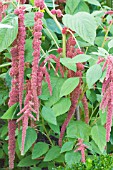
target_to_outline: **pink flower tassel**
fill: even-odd
[[[106,140],[108,143],[110,139],[110,135],[112,123],[113,107],[110,102],[109,104],[108,102],[108,107],[107,116],[106,129]]]
[[[43,13],[39,12],[36,12],[35,15],[34,21],[35,19],[34,31],[33,36],[34,34],[33,45],[33,50],[34,48],[33,56],[34,56],[32,64],[32,70],[31,85],[32,94],[33,96],[34,108],[37,112],[37,117],[39,117],[39,111],[38,113],[39,103],[37,95],[37,81],[38,67],[40,55],[40,53],[41,39],[40,41],[42,33],[41,32],[43,27],[42,26],[42,22],[41,20],[43,16]]]
[[[16,123],[16,121],[14,120],[9,120],[8,123],[8,134],[9,138],[8,143],[8,147],[9,161],[9,169],[13,169],[14,167],[15,152],[15,141],[16,143],[15,137]]]
[[[72,96],[71,101],[71,106],[68,112],[68,113],[67,117],[62,126],[61,129],[59,140],[59,143],[58,141],[60,148],[62,145],[62,141],[66,128],[70,121],[74,113],[77,106],[78,100],[81,92],[80,87],[80,83],[77,88],[71,93],[71,98]]]
[[[78,148],[73,152],[81,151],[81,162],[85,163],[85,152],[86,148],[88,148],[84,143],[83,145],[83,140],[82,139],[78,139],[78,145],[77,143]]]
[[[89,113],[88,104],[85,94],[82,100],[83,106],[84,107],[85,119],[86,124],[89,124]]]

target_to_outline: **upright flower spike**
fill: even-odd
[[[102,88],[102,93],[103,97],[100,105],[100,109],[105,110],[106,108],[107,112],[107,116],[106,129],[106,141],[109,142],[110,138],[110,133],[112,124],[113,110],[113,56],[108,56],[103,66],[103,71],[106,67],[107,69],[106,76],[103,83]]]
[[[44,14],[40,12],[36,12],[35,15],[34,21],[35,19],[34,29],[33,36],[34,34],[33,45],[33,50],[34,48],[33,56],[34,56],[32,64],[32,68],[31,83],[31,88],[33,97],[34,107],[35,111],[37,111],[37,117],[39,117],[39,109],[38,111],[39,106],[39,102],[37,96],[37,77],[39,60],[40,56],[41,40],[40,40],[42,35],[42,31],[41,33],[43,27],[42,24],[43,24],[41,18],[42,20],[43,15]]]
[[[19,98],[20,110],[22,109],[22,105],[23,93],[24,77],[24,57],[25,45],[26,29],[24,23],[24,18],[25,20],[24,16],[25,12],[24,13],[25,9],[24,7],[20,7],[20,8],[15,10],[15,14],[19,15],[18,16],[18,20],[19,18],[18,23],[18,42],[17,40],[18,48],[19,64]]]
[[[78,148],[73,152],[76,152],[81,151],[81,162],[85,163],[85,152],[86,148],[89,148],[84,144],[83,143],[83,139],[78,139],[78,143],[77,144]]]
[[[12,81],[11,85],[12,83],[11,91],[9,95],[9,101],[8,103],[9,107],[10,107],[19,101],[19,96],[18,81],[19,80],[18,77],[19,74],[18,69],[18,64],[19,58],[18,60],[18,55],[17,40],[15,40],[13,44],[13,46],[11,50],[12,60],[12,66],[10,72],[10,76],[12,77]],[[15,151],[15,136],[16,124],[16,120],[9,120],[8,123],[8,137],[9,135],[8,145],[9,161],[9,169],[13,169],[14,167]]]

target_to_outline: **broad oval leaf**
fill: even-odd
[[[74,14],[76,10],[77,7],[81,1],[82,0],[67,0],[65,8],[65,12],[69,14]]]
[[[84,0],[87,2],[93,5],[100,6],[102,5],[97,1],[99,0]]]
[[[57,125],[56,117],[54,112],[51,108],[47,107],[44,106],[42,109],[42,117],[48,122],[52,124]]]
[[[91,56],[84,54],[80,54],[78,55],[73,58],[72,59],[73,64],[74,63],[85,62],[89,60],[90,58],[91,60]]]
[[[72,138],[80,138],[86,140],[84,141],[88,140],[90,133],[91,130],[89,126],[85,123],[81,121],[73,121],[72,124],[71,122],[67,128],[67,137]]]
[[[8,28],[0,28],[0,52],[1,52],[9,47],[15,39],[17,35],[18,31],[18,17],[13,14],[11,14],[7,15],[2,21],[1,24],[6,24],[11,26],[14,27],[10,29]]]
[[[61,98],[52,108],[56,116],[59,116],[67,112],[69,109],[71,105],[71,102],[69,98]]]
[[[61,149],[61,152],[59,153],[61,153],[72,150],[74,145],[74,142],[68,142],[64,143],[64,144]]]
[[[0,28],[9,28],[9,29],[13,28],[13,26],[6,24],[4,24],[0,23]]]
[[[62,64],[63,65],[69,69],[75,72],[76,72],[77,68],[76,70],[76,65],[71,58],[61,58],[60,61]]]
[[[38,161],[36,160],[32,160],[31,155],[30,155],[26,157],[25,157],[22,159],[20,161],[17,166],[20,167],[29,167],[38,163]]]
[[[32,159],[34,159],[38,158],[47,152],[49,148],[48,144],[47,144],[43,142],[39,142],[35,144],[32,152]]]
[[[79,83],[79,78],[75,77],[73,78],[68,78],[63,84],[61,88],[60,95],[60,97],[70,94],[78,85]]]
[[[45,157],[44,160],[44,162],[47,162],[55,159],[59,157],[60,155],[60,149],[61,151],[60,147],[56,146],[53,146],[48,152]]]
[[[109,49],[113,48],[113,39],[109,41],[108,46]]]
[[[97,25],[95,20],[93,16],[90,14],[86,12],[78,12],[78,13],[72,16],[72,15],[67,14],[63,16],[63,21],[64,25],[74,31],[84,40],[90,43],[90,44],[94,45],[94,41],[96,36],[96,29]]]
[[[86,79],[89,89],[92,88],[93,84],[97,82],[100,78],[102,75],[102,69],[100,65],[98,64],[94,64],[96,65],[91,66],[88,70],[86,74]]]
[[[25,145],[24,150],[24,155],[26,153],[36,140],[37,138],[37,134],[35,130],[29,127],[28,128],[26,132],[26,136],[25,143],[24,147]],[[21,129],[17,138],[19,149],[21,150],[22,135],[22,130]]]
[[[81,156],[79,152],[69,151],[71,152],[66,152],[65,157],[65,162],[69,165],[67,166],[72,166],[72,165],[80,162]]]
[[[102,153],[103,153],[106,145],[106,131],[104,127],[99,125],[100,126],[93,126],[91,130],[92,139],[93,139],[99,148]]]

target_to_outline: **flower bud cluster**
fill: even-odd
[[[45,0],[35,0],[35,5],[36,7],[42,9],[40,10],[44,9],[45,6],[44,1]]]
[[[54,10],[56,9],[52,9],[51,12],[53,15],[57,15],[58,18],[62,16],[62,11],[60,9]]]

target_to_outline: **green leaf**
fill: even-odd
[[[66,162],[68,166],[72,166],[72,165],[80,162],[81,156],[79,152],[69,151],[71,152],[67,152],[65,155],[65,162]]]
[[[68,142],[64,143],[64,144],[61,149],[61,152],[59,153],[61,153],[72,150],[74,145],[74,142]]]
[[[33,12],[28,12],[30,13],[26,13],[25,16],[25,26],[28,27],[33,27],[34,25],[34,19],[35,13]]]
[[[63,21],[64,25],[74,31],[84,40],[88,42],[93,45],[94,45],[94,41],[96,36],[96,26],[97,28],[96,22],[93,16],[90,14],[86,12],[78,12],[78,13],[72,16],[68,14],[64,15],[63,17]]]
[[[79,82],[79,78],[75,77],[77,78],[73,77],[75,78],[68,78],[63,84],[61,88],[60,95],[60,97],[65,96],[69,94],[78,86]]]
[[[92,87],[94,84],[95,83],[99,80],[102,75],[102,69],[100,65],[98,64],[94,64],[96,65],[91,66],[88,70],[86,74],[86,80],[89,88],[93,88]]]
[[[87,2],[93,5],[100,6],[102,5],[97,1],[99,0],[84,0]]]
[[[51,78],[52,90],[52,95],[51,97],[49,93],[49,99],[45,102],[45,105],[48,107],[54,106],[53,105],[60,100],[60,93],[61,87],[65,81],[65,78],[59,78],[53,77]],[[48,86],[46,86],[47,88],[44,87],[42,90],[43,90],[42,93],[42,94],[46,95],[50,92],[48,90]]]
[[[30,62],[31,63],[33,59],[32,55],[33,51],[32,44],[32,39],[26,39],[25,50],[25,62]]]
[[[95,125],[97,126],[93,126],[91,130],[92,139],[93,139],[99,148],[102,153],[103,153],[106,145],[106,131],[104,127],[99,125],[100,126]]]
[[[82,0],[67,0],[65,8],[65,12],[68,14],[74,14],[76,10],[77,7],[81,1]]]
[[[72,138],[80,138],[84,140],[88,140],[90,134],[90,130],[91,131],[89,126],[83,122],[81,121],[76,121],[71,123],[70,123],[68,127],[67,128],[67,137]]]
[[[56,125],[54,125],[50,123],[48,123],[48,124],[53,131],[58,134],[60,134],[60,128],[58,124]]]
[[[47,144],[43,142],[37,142],[39,143],[35,144],[32,152],[32,159],[34,159],[38,158],[47,152],[49,148],[48,144]]]
[[[37,138],[37,134],[35,130],[29,127],[28,128],[26,134],[25,144],[24,147],[25,145],[24,151],[24,155],[26,153],[36,140]],[[21,149],[22,135],[22,131],[21,129],[17,138],[18,143],[20,151]]]
[[[9,29],[13,28],[13,26],[6,24],[1,24],[0,22],[0,28],[9,28]]]
[[[113,39],[109,41],[108,46],[109,49],[113,48]]]
[[[56,117],[55,114],[51,108],[47,107],[44,106],[42,109],[42,117],[48,122],[52,124],[57,125]]]
[[[61,151],[60,147],[56,146],[53,146],[48,152],[45,157],[44,160],[44,162],[47,162],[55,159],[60,156],[60,149]]]
[[[71,58],[60,58],[60,61],[62,64],[63,65],[69,69],[75,72],[76,72],[77,68],[76,70],[76,65]]]
[[[78,55],[73,58],[72,57],[72,62],[75,63],[80,63],[78,62],[82,63],[80,62],[85,62],[89,60],[90,58],[91,60],[91,56],[84,54],[80,54]]]
[[[30,155],[26,157],[21,160],[17,166],[20,167],[28,167],[36,164],[40,161],[34,160],[31,159],[31,155]]]
[[[105,111],[103,114],[102,110],[99,110],[99,114],[101,121],[101,125],[105,125],[107,116],[107,112]]]
[[[69,98],[61,98],[52,108],[56,116],[59,116],[67,112],[69,109],[71,105],[71,102]]]
[[[9,47],[15,39],[17,35],[18,31],[18,17],[13,14],[10,14],[8,15],[3,19],[1,23],[3,24],[7,24],[13,27],[14,28],[8,29],[10,28],[0,28],[0,52],[1,52]]]
[[[18,105],[18,103],[16,103],[10,107],[9,108],[4,114],[1,118],[2,119],[13,119],[14,116],[16,112]]]

